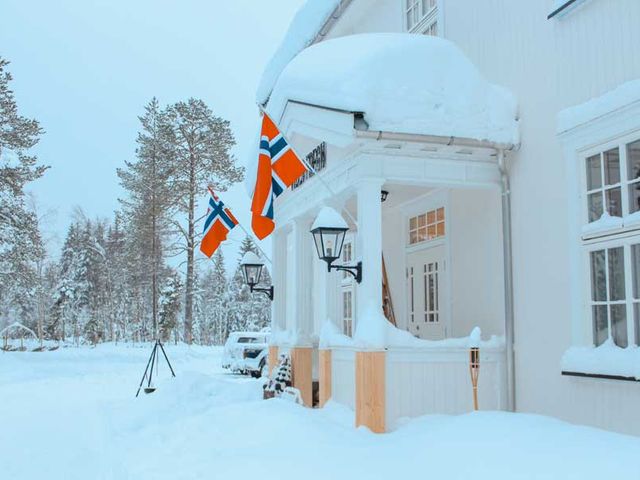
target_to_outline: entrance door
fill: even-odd
[[[408,310],[408,330],[414,335],[424,339],[435,340],[446,338],[446,306],[444,300],[445,296],[443,291],[446,287],[445,276],[445,246],[436,246],[407,254]]]

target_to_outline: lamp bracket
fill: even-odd
[[[265,288],[261,287],[257,287],[254,285],[249,285],[251,293],[256,292],[265,293],[263,294],[267,295],[270,300],[273,301],[274,295],[274,289],[273,285],[269,287]]]
[[[354,265],[333,265],[330,263],[328,263],[328,271],[335,270],[348,272],[350,274],[354,277],[357,283],[361,283],[362,279],[362,263],[361,261]]]

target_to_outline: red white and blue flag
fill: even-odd
[[[286,188],[290,186],[308,170],[307,166],[295,153],[275,124],[266,113],[263,113],[256,180],[253,192],[251,209],[252,215],[252,228],[258,239],[264,239],[275,229],[274,216],[274,201]]]
[[[209,188],[210,195],[209,202],[209,206],[206,217],[200,249],[207,257],[211,257],[215,252],[221,243],[226,240],[228,233],[239,223],[233,215],[229,209],[225,207],[223,202],[216,196],[213,190]]]

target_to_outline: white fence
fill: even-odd
[[[355,410],[355,351],[351,349],[336,348],[332,350],[332,400],[347,406]]]
[[[459,414],[472,411],[473,407],[472,389],[469,371],[469,348],[389,348],[386,352],[386,421],[388,430],[394,429],[399,418],[413,417],[429,414]],[[483,410],[504,410],[506,406],[506,397],[505,354],[503,348],[480,349],[480,370],[478,386],[479,408]],[[347,348],[341,348],[332,350],[332,400],[355,409],[355,350]]]

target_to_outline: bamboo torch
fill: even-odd
[[[470,336],[469,364],[469,368],[472,386],[474,411],[478,411],[478,381],[480,365],[479,344],[481,337],[481,332],[479,328],[475,326]]]
[[[478,379],[480,366],[479,355],[479,347],[471,347],[470,350],[470,365],[469,363],[471,380],[473,391],[473,400],[474,410],[477,411],[478,409]]]

